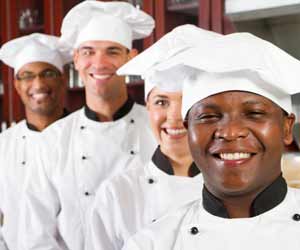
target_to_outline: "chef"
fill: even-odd
[[[202,198],[182,207],[142,230],[130,239],[124,249],[132,250],[141,249],[145,250],[152,249],[174,250],[185,249],[191,250],[200,248],[213,250],[226,249],[257,249],[292,250],[300,247],[300,194],[298,189],[288,188],[281,174],[281,157],[285,146],[292,142],[292,128],[296,116],[292,114],[291,95],[300,92],[300,88],[297,82],[300,62],[273,45],[250,34],[237,33],[218,38],[204,46],[180,53],[157,66],[157,70],[163,73],[181,74],[192,68],[193,72],[187,73],[183,85],[183,97],[182,114],[186,119],[186,125],[188,129],[189,143],[193,159],[202,172],[204,183]],[[176,73],[172,70],[177,64]]]
[[[71,61],[72,57],[69,48],[60,41],[58,37],[43,34],[35,33],[30,35],[14,39],[4,44],[0,50],[0,59],[9,66],[14,69],[14,86],[24,105],[26,118],[4,132],[0,134],[0,207],[2,215],[2,230],[9,249],[17,249],[16,245],[17,241],[17,226],[19,218],[20,201],[25,179],[29,169],[29,162],[34,156],[32,148],[36,141],[36,137],[40,136],[40,132],[52,123],[66,115],[63,104],[63,100],[66,87],[66,78],[64,75],[63,66]]]
[[[94,199],[96,190],[103,180],[120,172],[141,161],[148,161],[155,150],[156,143],[151,131],[145,107],[134,103],[128,96],[124,77],[116,76],[117,69],[135,56],[136,50],[132,48],[132,40],[143,38],[150,34],[154,26],[152,17],[128,3],[120,2],[85,1],[79,4],[69,11],[63,21],[61,30],[62,34],[61,40],[70,44],[74,49],[74,63],[85,86],[86,106],[52,126],[43,133],[43,137],[37,148],[38,156],[35,162],[31,177],[25,191],[25,204],[23,212],[20,234],[22,238],[20,242],[21,249],[83,249],[87,226],[86,219],[87,213]]]
[[[185,49],[194,44],[199,44],[203,38],[219,36],[217,34],[204,30],[192,25],[183,25],[175,29],[152,46],[134,58],[118,70],[118,74],[141,74],[145,79],[145,96],[152,130],[159,145],[154,153],[150,162],[142,166],[138,165],[119,175],[105,181],[97,193],[91,213],[89,224],[89,234],[86,249],[90,250],[95,249],[100,250],[121,249],[128,238],[144,227],[152,223],[171,210],[201,197],[203,183],[201,174],[193,162],[187,143],[187,132],[183,125],[181,114],[181,104],[182,94],[177,89],[176,83],[171,90],[172,81],[163,82],[168,86],[168,91],[164,91],[164,86],[155,81],[151,82],[151,69],[159,62],[173,53],[179,48]]]

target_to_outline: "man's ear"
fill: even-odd
[[[129,56],[128,60],[132,59],[133,58],[137,55],[138,55],[138,50],[134,48],[130,50],[128,54],[128,58]]]
[[[289,114],[289,115],[284,117],[284,124],[283,122],[284,130],[284,144],[287,145],[291,144],[293,141],[293,129],[295,121],[295,115],[293,114]]]

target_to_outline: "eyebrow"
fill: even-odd
[[[163,98],[167,99],[169,97],[165,95],[154,95],[153,99],[154,98]]]
[[[26,73],[29,74],[37,74],[29,70],[25,70],[22,72],[17,74],[21,75]],[[57,72],[58,71],[54,69],[49,67],[50,68],[46,68],[40,71],[39,73],[43,72],[48,70],[55,71]]]
[[[213,109],[220,109],[220,106],[212,103],[207,103],[201,104],[203,103],[198,103],[198,105],[196,105],[196,109],[200,108]]]
[[[87,46],[81,46],[83,47],[79,47],[78,50],[86,49],[87,50],[97,50],[97,47]],[[111,47],[107,47],[106,50],[117,50],[122,51],[122,48],[115,46],[109,46]]]
[[[266,106],[266,103],[265,103],[261,101],[252,100],[248,100],[242,103],[244,106],[251,105],[261,105]]]
[[[111,51],[117,51],[122,52],[123,50],[123,49],[119,47],[112,46],[107,48],[106,49],[106,50]]]
[[[82,50],[86,49],[93,50],[94,48],[90,46],[81,46],[83,47],[79,47],[78,50]]]

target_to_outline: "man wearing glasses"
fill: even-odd
[[[0,207],[2,215],[2,227],[3,235],[9,249],[17,249],[17,227],[19,216],[20,201],[26,177],[28,175],[29,163],[33,157],[32,149],[41,131],[52,123],[66,115],[63,105],[64,92],[66,87],[66,80],[63,73],[63,66],[72,60],[69,49],[62,44],[57,37],[37,33],[12,40],[3,45],[0,51],[0,59],[9,66],[14,68],[14,85],[24,105],[26,118],[13,127],[4,132],[0,136]]]

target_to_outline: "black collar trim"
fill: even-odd
[[[254,217],[270,210],[275,207],[283,201],[287,193],[287,186],[286,182],[281,174],[275,181],[258,195],[253,202],[251,206],[250,213],[250,217]],[[203,198],[203,207],[210,213],[216,216],[224,218],[229,218],[228,213],[221,200],[217,198],[206,189],[205,185],[202,192]]]
[[[134,102],[129,96],[127,100],[113,116],[113,121],[115,121],[122,118],[128,114],[131,110],[134,104]],[[87,118],[94,121],[101,122],[98,118],[97,113],[89,108],[87,105],[85,105],[84,110],[84,112]]]
[[[174,172],[171,164],[168,158],[161,152],[160,147],[159,145],[152,156],[152,161],[158,168],[164,172],[169,175],[174,175]],[[193,162],[190,167],[189,170],[189,176],[192,177],[193,177],[199,174],[200,172],[195,163]]]
[[[35,125],[32,124],[27,121],[26,122],[27,128],[32,131],[40,132]],[[71,113],[66,109],[64,107],[63,111],[63,115],[58,119],[61,119],[65,117]]]

